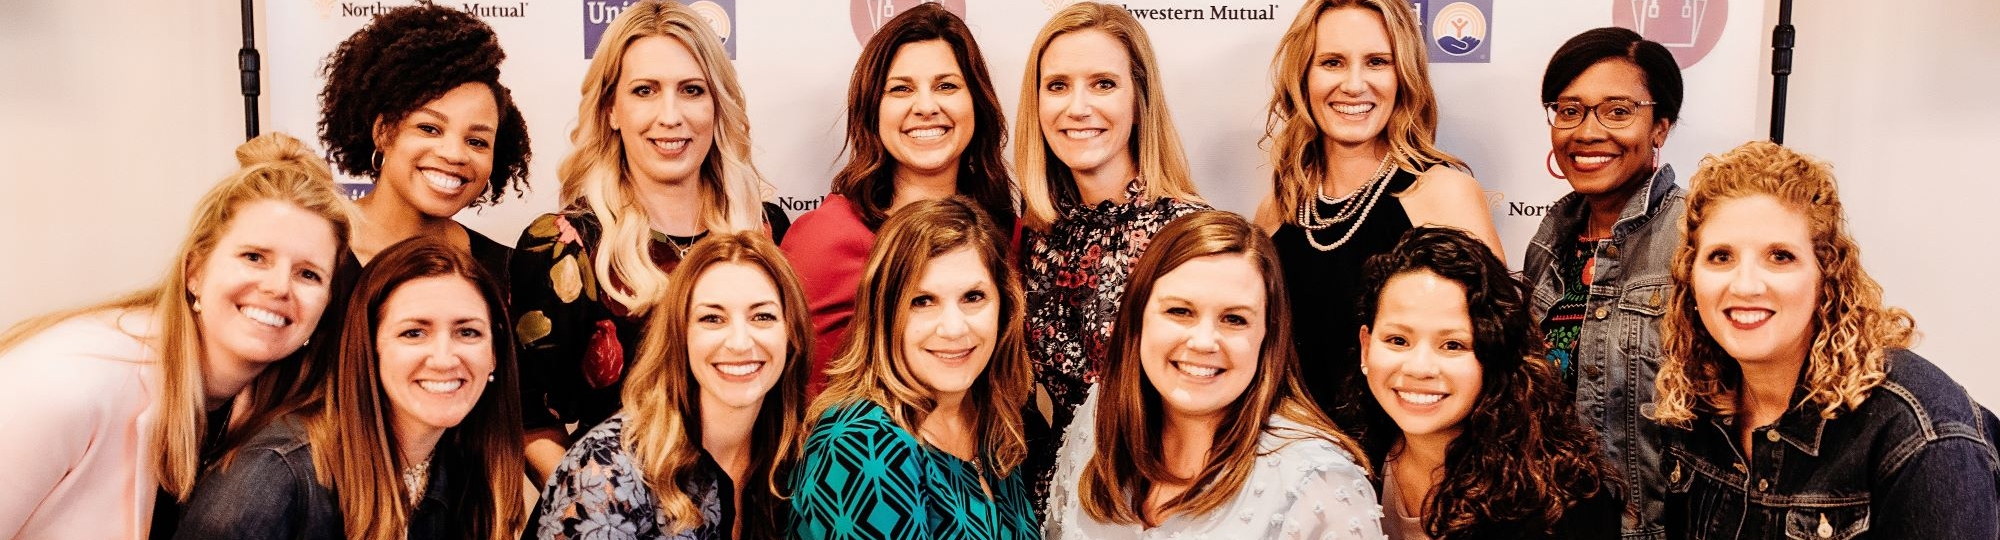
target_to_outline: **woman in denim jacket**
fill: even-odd
[[[1660,351],[1659,319],[1669,292],[1668,263],[1679,236],[1674,227],[1683,212],[1683,190],[1675,185],[1672,168],[1657,163],[1657,155],[1677,117],[1682,101],[1682,79],[1674,59],[1664,47],[1624,28],[1601,28],[1579,34],[1557,50],[1545,72],[1541,95],[1551,128],[1552,158],[1575,191],[1556,201],[1527,250],[1523,267],[1532,292],[1529,306],[1545,337],[1549,359],[1575,396],[1577,411],[1604,437],[1607,456],[1625,481],[1618,498],[1629,505],[1622,526],[1625,538],[1659,539],[1660,496],[1658,427],[1641,412],[1653,402],[1652,388]]]
[[[1657,418],[1665,424],[1666,528],[1674,538],[1711,539],[1996,538],[2000,533],[1993,417],[1940,369],[1909,350],[1915,326],[1907,311],[1882,305],[1880,286],[1861,268],[1856,244],[1844,229],[1843,213],[1829,165],[1774,144],[1757,140],[1719,157],[1709,156],[1695,176],[1672,272],[1676,288],[1662,332],[1670,337],[1659,376]]]

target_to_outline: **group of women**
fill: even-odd
[[[340,45],[328,62],[320,134],[334,167],[375,180],[376,190],[350,206],[335,193],[329,167],[287,135],[267,134],[237,148],[242,167],[201,199],[186,240],[158,286],[98,305],[40,316],[0,334],[0,397],[19,432],[0,447],[0,535],[9,538],[1349,538],[1993,538],[2000,535],[1995,416],[1910,348],[1915,325],[1860,268],[1829,165],[1762,141],[1705,160],[1685,191],[1657,157],[1681,110],[1681,75],[1665,48],[1622,28],[1588,30],[1557,50],[1542,81],[1554,160],[1575,191],[1554,203],[1517,276],[1508,272],[1483,198],[1465,163],[1434,145],[1437,111],[1411,6],[1401,0],[1311,0],[1297,14],[1272,61],[1270,193],[1252,220],[1209,208],[1195,189],[1145,29],[1119,6],[1080,1],[1057,12],[1033,42],[1011,140],[984,58],[964,21],[929,3],[890,19],[865,45],[849,85],[845,163],[822,206],[789,223],[752,162],[744,95],[718,38],[699,15],[668,0],[641,0],[607,28],[583,82],[572,147],[558,170],[562,209],[534,220],[511,250],[452,221],[452,215],[524,187],[529,151],[524,121],[498,76],[503,55],[491,29],[466,13],[431,5],[392,9]]]

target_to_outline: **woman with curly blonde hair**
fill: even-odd
[[[1657,382],[1658,400],[1653,417],[1665,425],[1666,524],[1670,536],[1681,538],[1865,538],[1880,537],[1993,538],[2000,533],[2000,499],[1996,499],[1995,418],[1942,370],[1911,351],[1915,327],[1907,311],[1882,305],[1881,288],[1860,266],[1857,246],[1847,230],[1830,165],[1761,140],[1706,159],[1694,177],[1673,269],[1674,289],[1663,326],[1665,356]]]

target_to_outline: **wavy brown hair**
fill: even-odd
[[[844,152],[849,160],[832,180],[832,191],[851,201],[865,224],[872,229],[883,227],[895,195],[894,174],[899,166],[880,139],[878,128],[889,68],[904,44],[941,40],[951,48],[973,102],[975,133],[958,162],[956,193],[974,200],[1003,230],[1012,231],[1015,219],[1012,181],[1005,155],[1007,124],[982,52],[963,20],[935,3],[926,2],[890,18],[868,41],[856,62],[848,87]]]
[[[1056,13],[1041,29],[1029,51],[1015,129],[1015,172],[1020,175],[1024,226],[1045,231],[1058,217],[1058,200],[1076,201],[1079,196],[1072,171],[1048,147],[1039,120],[1041,86],[1040,59],[1054,38],[1074,32],[1100,31],[1116,40],[1124,49],[1131,66],[1135,105],[1135,121],[1128,151],[1134,161],[1136,173],[1145,180],[1147,198],[1168,197],[1183,201],[1203,202],[1196,189],[1180,137],[1167,106],[1159,66],[1144,27],[1127,10],[1113,5],[1087,1],[1073,4]]]
[[[381,252],[364,270],[345,318],[335,370],[314,401],[301,408],[318,482],[334,491],[348,539],[402,540],[408,531],[410,486],[404,485],[401,473],[408,466],[393,428],[394,405],[384,393],[376,342],[384,305],[397,289],[410,281],[432,277],[455,277],[469,282],[480,294],[486,306],[495,365],[494,382],[487,383],[475,404],[460,424],[447,430],[434,451],[435,458],[454,467],[446,495],[460,526],[457,537],[469,540],[516,539],[524,524],[522,423],[512,333],[499,283],[465,252],[433,237],[421,236],[400,242]]]
[[[1158,515],[1202,515],[1224,507],[1241,492],[1256,462],[1260,438],[1268,432],[1299,440],[1324,439],[1357,457],[1361,449],[1316,406],[1301,384],[1291,330],[1291,312],[1276,251],[1267,234],[1241,217],[1225,211],[1206,210],[1180,217],[1162,228],[1135,266],[1117,313],[1097,405],[1096,446],[1077,485],[1085,515],[1100,522],[1142,524],[1142,509],[1155,484],[1192,482],[1196,486],[1166,502]],[[1144,318],[1156,281],[1189,261],[1213,255],[1238,255],[1251,261],[1257,270],[1265,288],[1265,332],[1256,373],[1249,388],[1229,408],[1237,411],[1219,426],[1202,471],[1188,479],[1169,473],[1159,442],[1164,431],[1164,404],[1158,390],[1146,379],[1140,354]],[[1280,430],[1269,423],[1273,414],[1303,425],[1305,430]]]
[[[975,434],[988,468],[1001,478],[1007,475],[1026,458],[1026,445],[1022,411],[1033,390],[1025,342],[1023,294],[1007,246],[1008,234],[970,198],[955,196],[944,199],[911,203],[885,222],[860,280],[852,327],[838,354],[827,364],[828,386],[813,402],[807,416],[815,421],[833,408],[866,401],[881,406],[898,426],[913,434],[937,405],[930,389],[916,378],[903,354],[904,329],[909,316],[907,307],[916,294],[914,286],[934,258],[959,249],[970,249],[979,255],[998,291],[1000,324],[992,356],[982,374],[969,389],[962,403],[973,412]]]
[[[1432,166],[1443,164],[1466,170],[1465,162],[1435,146],[1438,105],[1428,77],[1427,54],[1413,7],[1405,0],[1310,0],[1304,4],[1281,39],[1270,70],[1274,93],[1269,103],[1263,142],[1268,144],[1272,170],[1272,197],[1281,216],[1293,216],[1327,174],[1326,143],[1315,118],[1306,79],[1314,55],[1319,17],[1330,10],[1352,8],[1371,10],[1383,16],[1390,40],[1397,81],[1396,99],[1381,138],[1388,145],[1395,164],[1402,169],[1420,174]]]
[[[646,324],[647,329],[622,394],[627,420],[621,443],[638,464],[646,483],[659,500],[659,511],[670,531],[685,532],[703,524],[699,506],[678,484],[696,468],[701,454],[702,422],[698,382],[692,377],[688,341],[692,298],[699,277],[707,270],[723,264],[746,264],[763,271],[778,289],[787,342],[783,370],[774,388],[764,398],[751,433],[751,466],[739,509],[744,538],[781,537],[784,491],[780,488],[804,438],[805,390],[811,362],[811,324],[799,279],[779,249],[761,232],[743,232],[708,237],[697,243],[674,272],[665,292]]]
[[[1811,325],[1812,341],[1800,380],[1807,395],[1793,407],[1815,407],[1824,419],[1855,409],[1886,379],[1888,350],[1913,346],[1916,323],[1906,310],[1883,305],[1881,287],[1861,266],[1858,246],[1848,232],[1831,165],[1768,141],[1752,141],[1720,156],[1707,155],[1691,180],[1686,212],[1681,224],[1683,240],[1674,257],[1672,271],[1673,289],[1662,325],[1663,357],[1657,380],[1656,422],[1685,428],[1699,411],[1726,417],[1735,415],[1742,374],[1740,365],[1722,349],[1700,319],[1691,279],[1703,226],[1711,209],[1720,202],[1758,195],[1772,196],[1787,208],[1802,213],[1808,225],[1813,253],[1821,274],[1818,308]]]
[[[1429,272],[1463,287],[1472,334],[1472,349],[1481,369],[1481,389],[1466,417],[1460,421],[1461,433],[1446,447],[1442,479],[1422,505],[1422,524],[1427,535],[1438,540],[1548,536],[1567,510],[1613,487],[1617,474],[1604,456],[1599,435],[1575,412],[1573,396],[1552,365],[1540,359],[1544,345],[1527,304],[1527,288],[1485,244],[1461,229],[1419,226],[1405,233],[1393,250],[1372,257],[1367,261],[1357,319],[1373,327],[1383,289],[1394,276]],[[1363,384],[1350,389],[1349,398],[1360,405],[1363,420],[1359,432],[1372,463],[1381,464],[1404,434]]]

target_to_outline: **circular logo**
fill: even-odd
[[[707,21],[712,29],[723,42],[728,43],[733,30],[733,21],[730,20],[728,11],[722,6],[711,0],[699,0],[686,5],[689,9]]]
[[[1444,52],[1453,56],[1464,56],[1478,49],[1485,41],[1487,30],[1487,21],[1485,15],[1475,6],[1466,2],[1454,2],[1438,10],[1430,22],[1433,40]]]
[[[1687,69],[1699,62],[1712,50],[1719,40],[1726,25],[1729,6],[1728,0],[1613,0],[1613,25],[1634,30],[1647,39],[1664,45],[1674,56],[1680,68]]]
[[[850,21],[858,42],[865,45],[878,29],[898,14],[925,3],[936,3],[963,19],[966,15],[965,0],[850,0]]]

